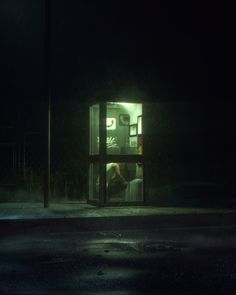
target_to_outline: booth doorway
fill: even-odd
[[[100,205],[118,205],[134,203],[135,204],[143,204],[144,200],[143,153],[143,108],[142,103],[112,102],[104,102],[90,106],[89,118],[90,122],[89,175],[89,193],[88,202]]]

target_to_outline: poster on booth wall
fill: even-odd
[[[143,150],[143,136],[142,135],[138,135],[137,140],[137,148],[138,154],[142,154]]]

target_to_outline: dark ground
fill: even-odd
[[[2,237],[0,244],[0,294],[134,294],[235,294],[236,280],[236,257],[235,253],[236,237],[234,226],[205,227],[166,229],[152,231],[138,230],[79,232],[41,233],[21,234]]]

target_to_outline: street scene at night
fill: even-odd
[[[215,294],[235,294],[236,282],[236,135],[235,131],[236,121],[234,74],[235,65],[234,22],[233,8],[229,4],[212,3],[208,1],[142,1],[134,3],[130,1],[2,0],[0,4],[0,68],[1,72],[0,95],[0,294],[118,294]]]

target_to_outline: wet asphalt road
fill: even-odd
[[[22,235],[2,237],[0,243],[0,294],[121,294],[236,294],[236,227],[213,228],[202,228],[168,229],[156,231],[117,231],[57,233]]]

